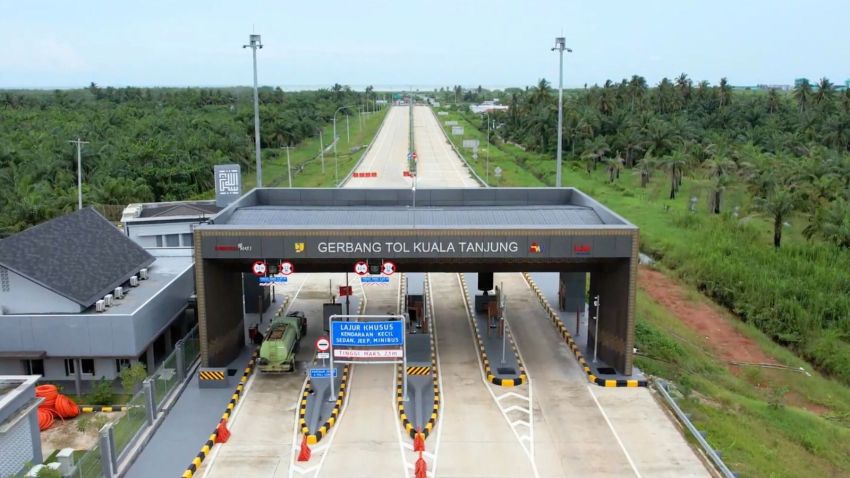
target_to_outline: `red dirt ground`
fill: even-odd
[[[718,353],[719,358],[729,361],[778,364],[776,360],[764,353],[756,343],[739,332],[720,311],[704,303],[689,299],[683,287],[660,272],[641,266],[638,273],[638,285],[656,301],[668,309],[682,322],[700,334],[706,344]]]

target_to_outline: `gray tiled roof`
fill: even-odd
[[[92,208],[87,208],[43,223],[0,241],[0,265],[5,267],[85,307],[89,307],[113,289],[126,281],[140,269],[149,266],[156,259],[125,235]]]
[[[375,207],[347,207],[331,208],[260,206],[238,208],[227,222],[228,225],[263,226],[287,226],[292,228],[337,227],[447,227],[451,228],[466,227],[567,227],[600,225],[604,223],[592,208],[573,206],[499,207],[437,207],[423,208]]]

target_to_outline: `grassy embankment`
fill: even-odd
[[[846,268],[833,267],[838,263],[847,264],[850,254],[837,254],[833,248],[805,242],[800,235],[801,221],[795,221],[779,253],[771,248],[771,228],[764,219],[753,217],[741,225],[729,217],[713,217],[706,212],[706,190],[703,181],[686,178],[680,198],[668,201],[668,180],[662,171],[655,174],[648,189],[639,188],[639,178],[625,169],[616,183],[609,185],[604,167],[588,176],[581,164],[565,162],[563,182],[590,194],[641,227],[642,249],[660,258],[660,268],[686,281],[691,300],[705,301],[698,289],[747,319],[746,323],[729,316],[732,325],[778,362],[792,368],[811,370],[811,365],[775,341],[799,324],[799,332],[783,337],[797,352],[840,380],[812,371],[811,376],[789,370],[731,366],[703,344],[705,340],[641,290],[638,295],[636,340],[640,353],[635,362],[643,371],[675,381],[682,395],[679,402],[722,455],[727,464],[743,476],[842,476],[850,474],[850,388],[840,382],[850,379],[850,356],[847,345],[832,332],[823,332],[830,324],[812,323],[828,307],[846,311],[848,298],[830,293],[836,288],[847,289],[850,277]],[[490,184],[497,184],[493,171],[497,165],[503,172],[497,183],[503,186],[542,186],[554,184],[554,161],[549,157],[524,151],[508,143],[490,147]],[[438,117],[446,132],[445,120],[457,120],[465,129],[464,139],[481,139],[478,161],[473,161],[469,149],[462,153],[483,179],[487,154],[486,138],[474,116],[452,112]],[[746,212],[749,200],[743,188],[732,189],[725,200]],[[686,211],[690,196],[700,197],[696,213]],[[786,315],[789,308],[799,310],[792,316]],[[454,144],[460,144],[460,137],[453,137]]]
[[[350,143],[346,134],[345,116],[337,115],[337,134],[340,140],[337,145],[338,165],[335,165],[333,150],[329,149],[324,155],[325,169],[323,174],[319,153],[321,148],[318,135],[300,143],[290,150],[290,158],[293,187],[334,187],[337,183],[337,172],[339,182],[351,171],[377,132],[388,110],[386,107],[379,111],[363,116],[363,124],[361,129],[356,113],[350,117]],[[266,148],[262,151],[264,187],[288,187],[286,150],[278,148]],[[256,183],[256,174],[254,170],[243,170],[243,190],[250,190]],[[331,146],[333,135],[333,125],[328,123],[323,129],[324,147]],[[359,146],[359,150],[352,152],[352,148]]]

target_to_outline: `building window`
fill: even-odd
[[[93,359],[81,359],[81,374],[95,375],[95,367]],[[75,359],[65,359],[65,372],[66,376],[70,376],[75,374]]]
[[[164,236],[165,238],[165,243],[166,247],[180,247],[179,239],[180,235],[178,234],[169,234]]]
[[[23,361],[25,373],[27,375],[44,375],[44,361],[41,359],[37,359],[33,360],[25,360]]]
[[[81,370],[83,374],[95,375],[95,365],[93,359],[81,359]]]
[[[156,236],[156,247],[161,248],[159,247],[163,247],[163,236],[159,235]]]
[[[182,246],[185,247],[193,247],[193,237],[192,233],[182,233],[184,234],[180,234]]]
[[[70,376],[75,374],[75,363],[74,359],[66,359],[64,360],[65,370],[65,374],[66,376]]]
[[[116,364],[116,373],[120,373],[123,369],[130,368],[131,364],[130,359],[117,359],[115,360]]]

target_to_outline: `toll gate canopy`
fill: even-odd
[[[205,366],[223,366],[242,349],[243,339],[241,273],[250,273],[253,262],[260,260],[273,264],[283,261],[291,262],[296,273],[325,272],[353,272],[355,262],[395,262],[398,272],[553,272],[590,274],[590,294],[603,296],[605,305],[599,312],[599,357],[625,375],[631,375],[634,338],[635,287],[638,259],[638,228],[585,194],[573,188],[387,189],[261,188],[250,191],[194,230],[196,284],[202,361]],[[521,327],[523,318],[518,317],[514,327]]]

